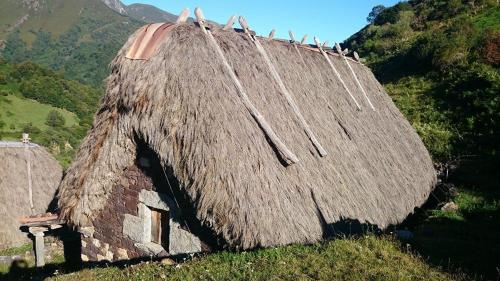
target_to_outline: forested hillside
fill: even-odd
[[[7,139],[18,140],[23,132],[29,133],[33,141],[48,148],[65,167],[69,164],[80,142],[92,124],[92,118],[97,106],[98,101],[102,91],[67,79],[52,70],[45,69],[31,62],[26,62],[19,64],[11,64],[0,58],[0,139]]]
[[[145,23],[134,19],[134,18],[122,15],[110,9],[100,0],[38,0],[30,1],[4,0],[0,3],[0,40],[4,41],[1,53],[3,57],[9,61],[17,63],[29,60],[48,68],[55,70],[61,73],[67,78],[97,87],[102,87],[103,81],[108,76],[108,65],[130,34]]]
[[[476,155],[496,157],[499,151],[500,83],[500,7],[497,0],[468,1],[415,0],[401,3],[389,8],[378,6],[374,8],[368,19],[371,23],[346,41],[345,45],[351,49],[357,50],[365,58],[377,77],[385,86],[396,103],[420,134],[435,160],[441,161],[456,157],[465,157]]]

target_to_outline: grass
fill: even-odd
[[[24,256],[22,260],[16,263],[15,268],[11,265],[5,264],[0,264],[0,280],[6,279],[19,280],[33,279],[38,275],[33,275],[31,270],[35,269],[35,261],[33,255],[27,255],[29,256]],[[0,256],[4,256],[23,255],[27,252],[31,252],[33,249],[32,243],[28,243],[18,247],[16,247],[3,250],[0,251]],[[48,267],[56,266],[60,266],[64,264],[65,260],[63,253],[57,251],[52,253],[51,259],[47,263]]]
[[[486,193],[478,189],[460,187],[454,202],[460,207],[455,211],[447,211],[437,210],[429,211],[429,216],[415,229],[415,238],[412,244],[419,253],[427,258],[430,264],[446,268],[450,271],[461,270],[478,279],[491,279],[500,278],[500,201],[492,196],[491,190]]]
[[[377,238],[371,234],[357,239],[351,238],[338,239],[321,244],[320,243],[308,246],[296,245],[238,253],[223,252],[201,257],[196,257],[189,261],[175,265],[167,265],[157,262],[149,262],[123,268],[113,267],[86,269],[73,273],[54,277],[51,280],[163,280],[453,280],[454,277],[428,265],[420,258],[407,250],[406,246],[390,237]]]
[[[490,28],[494,30],[500,30],[500,21],[498,20],[500,17],[500,5],[489,10],[485,13],[479,15],[474,18],[474,22],[475,26],[481,29],[485,29]]]
[[[0,256],[9,256],[23,254],[27,252],[32,250],[32,243],[27,243],[23,245],[22,246],[0,250]]]
[[[7,132],[15,132],[20,131],[25,124],[30,123],[42,130],[48,129],[48,127],[45,123],[48,113],[53,110],[60,112],[64,117],[66,121],[65,126],[70,127],[78,124],[78,119],[75,114],[66,110],[57,108],[46,104],[42,104],[36,101],[19,97],[14,95],[0,96],[0,120],[4,121],[6,124],[2,131]],[[13,129],[10,125],[14,125]]]

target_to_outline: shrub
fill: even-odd
[[[485,34],[482,40],[483,41],[481,51],[481,57],[484,62],[491,65],[496,67],[500,66],[500,32],[496,32],[489,30]]]
[[[5,85],[7,83],[7,79],[6,75],[2,74],[0,74],[0,85]]]
[[[24,133],[35,134],[39,134],[41,131],[38,127],[34,126],[31,122],[25,124],[22,129]]]
[[[63,127],[65,124],[65,119],[63,115],[59,112],[55,110],[53,110],[48,113],[47,118],[45,124],[51,127]]]

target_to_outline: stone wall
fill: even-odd
[[[134,246],[134,242],[123,234],[123,222],[125,214],[138,215],[138,198],[141,190],[153,190],[153,184],[150,178],[146,175],[136,166],[132,166],[125,170],[121,178],[113,189],[106,207],[93,222],[94,232],[92,237],[82,235],[82,261],[98,261],[107,260],[111,261],[131,259],[150,255]]]

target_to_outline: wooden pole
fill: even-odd
[[[227,22],[223,29],[224,30],[226,31],[232,29],[233,26],[237,18],[236,15],[234,15],[230,17]]]
[[[179,15],[176,21],[176,24],[180,24],[186,22],[189,16],[189,12],[190,12],[189,8],[185,8]]]
[[[276,30],[274,28],[269,34],[268,39],[271,40],[274,38]]]
[[[302,39],[300,43],[302,45],[304,45],[308,37],[308,36],[309,35],[305,34]]]
[[[358,86],[361,90],[365,98],[369,104],[371,108],[371,109],[375,111],[375,108],[372,103],[363,87],[358,78],[355,72],[349,62],[345,56],[344,51],[343,52],[338,42],[337,44],[336,42],[335,47],[337,51],[343,59],[345,63],[348,67],[349,68],[352,75]],[[346,51],[348,51],[347,48]]]
[[[327,152],[321,145],[300,111],[298,106],[295,102],[292,94],[286,87],[273,64],[272,63],[267,53],[256,37],[251,34],[247,23],[244,17],[240,16],[239,20],[242,27],[247,35],[251,38],[267,65],[274,79],[278,85],[282,93],[291,107],[293,111],[298,118],[306,134],[310,140],[316,148],[321,157],[327,156]],[[295,38],[292,31],[288,32],[295,46]]]
[[[291,43],[295,43],[296,42],[294,33],[292,33],[294,32],[290,30],[289,33]]]
[[[35,213],[34,205],[33,200],[32,180],[31,169],[31,154],[29,148],[29,140],[28,142],[24,144],[25,148],[25,153],[27,169],[27,175],[29,203],[30,204],[31,214],[34,215]]]
[[[341,84],[346,91],[354,102],[358,110],[362,110],[359,104],[343,80],[340,74],[335,67],[328,56],[328,54],[322,49],[320,39],[314,36],[314,40],[316,45],[327,61],[334,73],[337,77],[341,83]]]
[[[222,62],[227,72],[228,73],[237,89],[237,92],[246,108],[262,129],[273,145],[278,151],[283,161],[290,165],[298,162],[299,160],[286,146],[277,135],[250,100],[237,76],[227,60],[217,42],[210,31],[206,29],[205,24],[204,26],[205,20],[203,14],[200,8],[195,8],[195,14],[200,27],[207,36],[209,42],[215,50]]]

